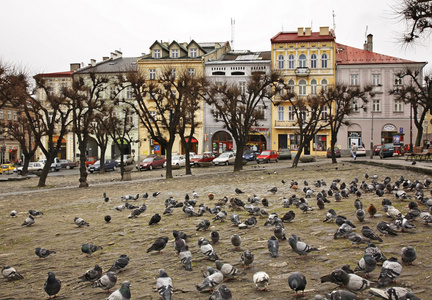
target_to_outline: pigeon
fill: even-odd
[[[274,187],[269,190],[267,191],[270,192],[273,194],[275,194],[277,191],[278,190],[277,187]]]
[[[382,290],[375,288],[370,288],[369,292],[373,295],[378,296],[385,299],[391,299],[389,300],[395,299],[404,300],[402,299],[409,300],[419,300],[419,298],[414,295],[409,289],[402,287],[391,287],[386,289]]]
[[[293,234],[292,234],[289,239],[289,243],[293,251],[300,255],[300,258],[302,255],[306,255],[309,253],[313,251],[320,251],[316,248],[313,248],[308,245],[305,243],[300,241],[300,239],[297,235]]]
[[[111,216],[110,215],[106,215],[104,218],[104,219],[108,224],[111,220]]]
[[[334,275],[343,285],[346,288],[352,292],[357,293],[362,291],[370,287],[372,283],[372,282],[359,276],[355,274],[349,274],[343,270],[342,269],[338,269],[334,271]]]
[[[12,210],[10,213],[11,218],[12,217],[16,217],[17,215],[17,211],[16,210]]]
[[[37,247],[35,250],[35,254],[40,258],[45,258],[49,256],[51,254],[55,254],[56,252],[52,250],[45,249],[40,247]]]
[[[395,225],[403,232],[409,229],[416,228],[416,226],[411,223],[405,218],[401,218],[403,217],[396,219],[394,222]]]
[[[424,225],[429,225],[427,224],[432,223],[432,217],[430,213],[428,212],[421,212],[420,214],[420,218],[423,222]],[[432,208],[430,208],[431,209],[432,211]]]
[[[402,217],[402,213],[396,208],[395,207],[390,205],[391,206],[387,206],[387,208],[386,215],[394,220],[399,218]]]
[[[235,267],[230,264],[226,263],[222,263],[221,261],[217,260],[216,259],[215,264],[217,269],[223,274],[224,278],[231,278],[237,275],[237,270]]]
[[[374,246],[376,245],[372,243],[369,243],[367,247],[365,249],[365,253],[368,253],[372,255],[376,261],[382,263],[387,260],[387,259],[378,247]]]
[[[156,239],[154,243],[148,248],[146,252],[148,253],[152,251],[158,251],[160,254],[162,249],[163,250],[165,247],[169,239],[169,238],[165,236],[166,237],[161,237]]]
[[[361,209],[363,209],[363,205],[361,201],[359,200],[361,199],[356,199],[354,202],[354,206],[356,210]]]
[[[243,229],[250,228],[256,225],[257,223],[257,221],[255,217],[253,216],[249,218],[242,223],[241,223],[238,225],[239,229]]]
[[[355,214],[359,222],[363,222],[365,218],[365,211],[362,209],[358,209],[357,211],[356,209],[356,214]]]
[[[29,215],[21,225],[22,226],[28,226],[26,227],[32,226],[35,222],[35,221],[32,215]]]
[[[212,295],[210,296],[209,300],[232,300],[232,293],[230,289],[224,284],[222,284],[219,288],[218,290],[213,291]]]
[[[97,263],[94,268],[87,270],[83,275],[78,278],[79,280],[79,282],[84,282],[88,281],[93,282],[97,281],[98,279],[102,277],[102,269]]]
[[[159,271],[159,276],[156,282],[156,286],[159,293],[163,300],[170,300],[172,299],[173,289],[172,279],[169,277],[165,270],[161,269]]]
[[[151,225],[159,223],[161,219],[161,217],[157,212],[156,214],[152,216],[149,222],[149,225]]]
[[[289,211],[281,218],[283,222],[287,222],[290,223],[294,220],[295,216],[295,213],[291,210]]]
[[[268,249],[270,253],[273,258],[278,257],[279,243],[276,237],[272,236],[271,237],[268,241]]]
[[[113,292],[107,299],[108,300],[127,300],[131,299],[131,294],[130,290],[131,284],[129,281],[124,281],[119,289]]]
[[[213,261],[218,260],[218,257],[211,244],[206,239],[202,238],[201,237],[198,241],[198,245],[200,246],[200,250],[206,258]]]
[[[146,194],[145,192],[142,196],[142,198],[147,199],[149,195],[147,191]]]
[[[186,245],[186,241],[183,239],[179,237],[176,237],[174,243],[174,247],[178,254],[180,252],[182,248]]]
[[[74,220],[74,222],[78,227],[89,226],[89,222],[88,224],[84,219],[77,217],[75,217]]]
[[[306,203],[302,203],[299,205],[299,209],[302,211],[304,212],[302,213],[307,213],[307,212],[315,210],[311,207],[309,207]]]
[[[105,202],[108,202],[109,201],[109,197],[107,195],[105,191],[103,194],[103,198]]]
[[[205,219],[203,220],[196,226],[196,230],[199,231],[201,230],[206,231],[210,226],[211,225],[209,220]]]
[[[191,253],[187,245],[184,245],[180,252],[179,253],[179,258],[181,262],[184,266],[187,271],[192,271],[192,264],[191,266],[192,258]]]
[[[268,274],[267,273],[262,271],[257,271],[253,276],[253,282],[255,283],[257,291],[264,290],[266,291],[269,283],[270,278]]]
[[[360,271],[364,272],[366,277],[369,277],[369,273],[373,272],[375,270],[377,263],[375,259],[372,254],[368,253],[365,253],[364,255],[359,261],[354,271]]]
[[[220,211],[220,213],[219,211],[213,219],[213,221],[217,221],[218,220],[222,222],[224,222],[227,217],[227,213],[224,211]]]
[[[159,192],[155,192],[151,195],[155,198],[162,193]]]
[[[124,205],[118,205],[120,206],[116,206],[115,209],[118,211],[122,211],[126,208],[125,207]]]
[[[233,234],[231,237],[231,242],[232,244],[235,248],[235,250],[239,250],[240,249],[241,241],[241,237],[237,234]]]
[[[347,238],[353,243],[351,244],[356,244],[358,245],[364,243],[368,244],[371,241],[367,239],[365,239],[360,235],[354,232],[350,232],[349,234],[348,232]]]
[[[334,239],[336,239],[341,236],[346,238],[348,235],[348,234],[352,232],[353,227],[349,224],[350,222],[345,221],[344,223],[339,226],[341,227],[339,227],[334,235]]]
[[[173,234],[174,238],[180,237],[181,238],[185,240],[186,241],[188,237],[183,231],[181,231],[173,230]]]
[[[236,194],[243,194],[244,192],[238,188],[236,188],[235,191]]]
[[[394,227],[390,224],[383,221],[381,221],[377,224],[376,228],[377,226],[378,231],[385,235],[392,235],[396,236],[397,235],[396,228]]]
[[[238,226],[241,222],[238,214],[232,214],[230,217],[231,223],[232,221],[233,226]]]
[[[201,283],[196,285],[197,290],[199,291],[203,291],[208,289],[212,289],[222,282],[224,278],[223,274],[218,270],[216,268],[216,270],[211,267],[207,267],[208,274]]]
[[[114,287],[117,281],[117,277],[115,273],[113,272],[108,272],[100,278],[93,284],[93,288],[95,288],[99,287],[106,292],[109,292],[112,287]]]
[[[409,265],[413,265],[413,262],[416,260],[417,256],[416,251],[413,247],[409,246],[405,247],[403,247],[401,251],[402,261],[407,264]]]
[[[187,216],[188,217],[197,216],[197,213],[194,212],[194,208],[193,207],[189,205],[184,205],[182,209],[183,211]]]
[[[109,272],[119,272],[124,270],[129,263],[129,257],[125,254],[121,254],[120,257],[115,260],[112,266],[108,271]]]
[[[218,243],[220,236],[218,231],[217,230],[213,230],[210,235],[212,242],[213,245]]]
[[[383,241],[372,229],[367,226],[363,226],[362,230],[361,231],[362,235],[367,238],[371,240],[376,240],[380,242],[384,242]]]
[[[81,250],[82,252],[87,254],[87,256],[92,255],[92,253],[96,251],[104,249],[100,246],[97,246],[93,244],[88,244],[84,243],[86,244],[82,244]]]
[[[296,292],[296,298],[298,294],[298,291],[302,291],[303,292],[303,296],[305,296],[304,290],[305,290],[307,282],[306,278],[303,273],[299,272],[294,272],[288,277],[288,281],[290,288]]]
[[[7,279],[9,281],[13,281],[23,279],[25,278],[17,272],[15,268],[8,266],[4,266],[2,269],[2,273],[3,277]]]
[[[330,293],[326,293],[326,298],[324,299],[333,300],[355,300],[359,299],[357,295],[349,291],[343,290],[335,290]]]
[[[391,257],[383,263],[380,274],[378,278],[379,283],[379,287],[383,287],[387,286],[390,282],[395,282],[396,280],[400,275],[402,270],[402,266],[395,257]]]
[[[334,221],[336,219],[337,215],[336,211],[333,209],[329,209],[327,213],[326,212],[326,217],[323,222]]]
[[[198,193],[195,191],[194,192],[193,190],[192,195],[194,199],[198,199],[199,197]]]
[[[278,237],[278,241],[280,242],[284,240],[286,240],[286,235],[285,230],[282,226],[278,225],[276,227],[275,225],[274,234],[277,239]]]
[[[377,211],[376,207],[372,204],[374,203],[371,203],[367,210],[371,218],[375,218],[374,217]]]
[[[137,195],[127,195],[121,196],[121,200],[123,201],[130,200],[138,200],[139,196],[139,194],[135,194]]]
[[[267,198],[263,198],[261,201],[261,202],[264,207],[268,207],[269,206],[269,202]]]
[[[243,252],[241,256],[241,260],[244,266],[244,269],[247,269],[252,267],[250,266],[254,260],[254,254],[249,250],[247,250]]]
[[[57,278],[56,278],[54,273],[53,272],[49,272],[47,273],[48,277],[45,283],[44,284],[44,289],[47,294],[48,294],[50,300],[52,297],[52,296],[56,297],[56,296],[59,292],[61,288],[61,281]]]
[[[36,210],[31,210],[33,209],[29,210],[29,213],[30,215],[35,217],[36,216],[44,215],[43,214],[43,212]]]
[[[134,205],[127,202],[125,202],[124,206],[128,209],[132,210],[135,209],[139,208],[139,206]]]

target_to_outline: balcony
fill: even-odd
[[[310,72],[310,69],[307,67],[299,67],[295,69],[295,74],[298,76],[309,76]]]
[[[274,127],[277,128],[298,128],[298,126],[295,121],[288,121],[284,120],[284,121],[275,120]]]

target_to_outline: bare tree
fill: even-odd
[[[403,43],[410,44],[423,37],[429,35],[432,28],[432,1],[426,0],[401,0],[400,6],[394,9],[396,13],[406,24],[406,30],[403,35]]]
[[[96,143],[100,150],[100,155],[99,159],[101,164],[100,165],[100,173],[104,173],[105,154],[108,146],[109,138],[108,130],[104,124],[106,118],[104,113],[98,112],[95,116],[94,120],[91,124],[91,134],[95,137]]]
[[[28,76],[25,71],[19,69],[13,66],[7,64],[0,61],[0,109],[4,106],[14,100],[24,99],[23,98],[28,100],[29,90],[31,86]]]
[[[265,106],[265,99],[271,99],[276,90],[272,88],[273,84],[278,81],[279,75],[276,71],[268,74],[255,73],[250,77],[246,84],[246,91],[242,91],[238,85],[225,83],[221,84],[212,83],[207,87],[205,102],[212,107],[211,113],[217,122],[222,122],[224,126],[231,134],[236,144],[237,148],[234,171],[239,171],[243,169],[243,165],[242,156],[247,142],[251,127],[257,125],[264,117],[263,112],[256,108],[259,104]]]

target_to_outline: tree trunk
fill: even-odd
[[[337,139],[333,133],[332,131],[331,136],[331,153],[332,163],[337,163],[335,151],[334,149],[337,141]]]
[[[21,176],[26,176],[28,173],[28,166],[30,161],[31,155],[29,154],[25,154],[24,152],[24,160],[22,169],[21,174]]]
[[[294,158],[292,165],[293,168],[296,168],[298,165],[299,160],[303,150],[303,143],[301,143]]]
[[[166,179],[168,179],[173,178],[172,171],[172,163],[171,165],[172,159],[172,145],[173,145],[171,141],[170,141],[167,148],[166,149],[167,153],[166,158]]]
[[[46,157],[47,159],[41,174],[40,175],[38,185],[38,187],[42,187],[46,186],[46,180],[52,164],[54,160],[54,156],[52,155]]]
[[[235,161],[234,168],[234,172],[237,172],[242,170],[243,168],[243,158],[242,158],[244,150],[245,144],[246,143],[238,142],[236,140],[237,145],[237,149]]]
[[[79,183],[79,188],[85,188],[89,187],[89,185],[87,181],[87,175],[88,177],[86,162],[86,150],[87,146],[85,143],[81,144],[81,142],[79,146],[80,156],[80,164],[79,168],[80,172]]]
[[[421,145],[422,137],[423,130],[423,126],[421,125],[417,127],[417,131],[418,130],[415,142],[415,146],[418,147]]]

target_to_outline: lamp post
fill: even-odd
[[[373,125],[374,127],[373,123],[374,119],[373,118],[374,114],[373,113],[373,105],[372,103],[371,116],[372,116],[371,119],[371,134],[370,151],[370,159],[373,159],[373,146],[374,148],[373,139]]]
[[[410,103],[410,145],[409,152],[412,153],[413,151],[412,136],[412,103]]]

